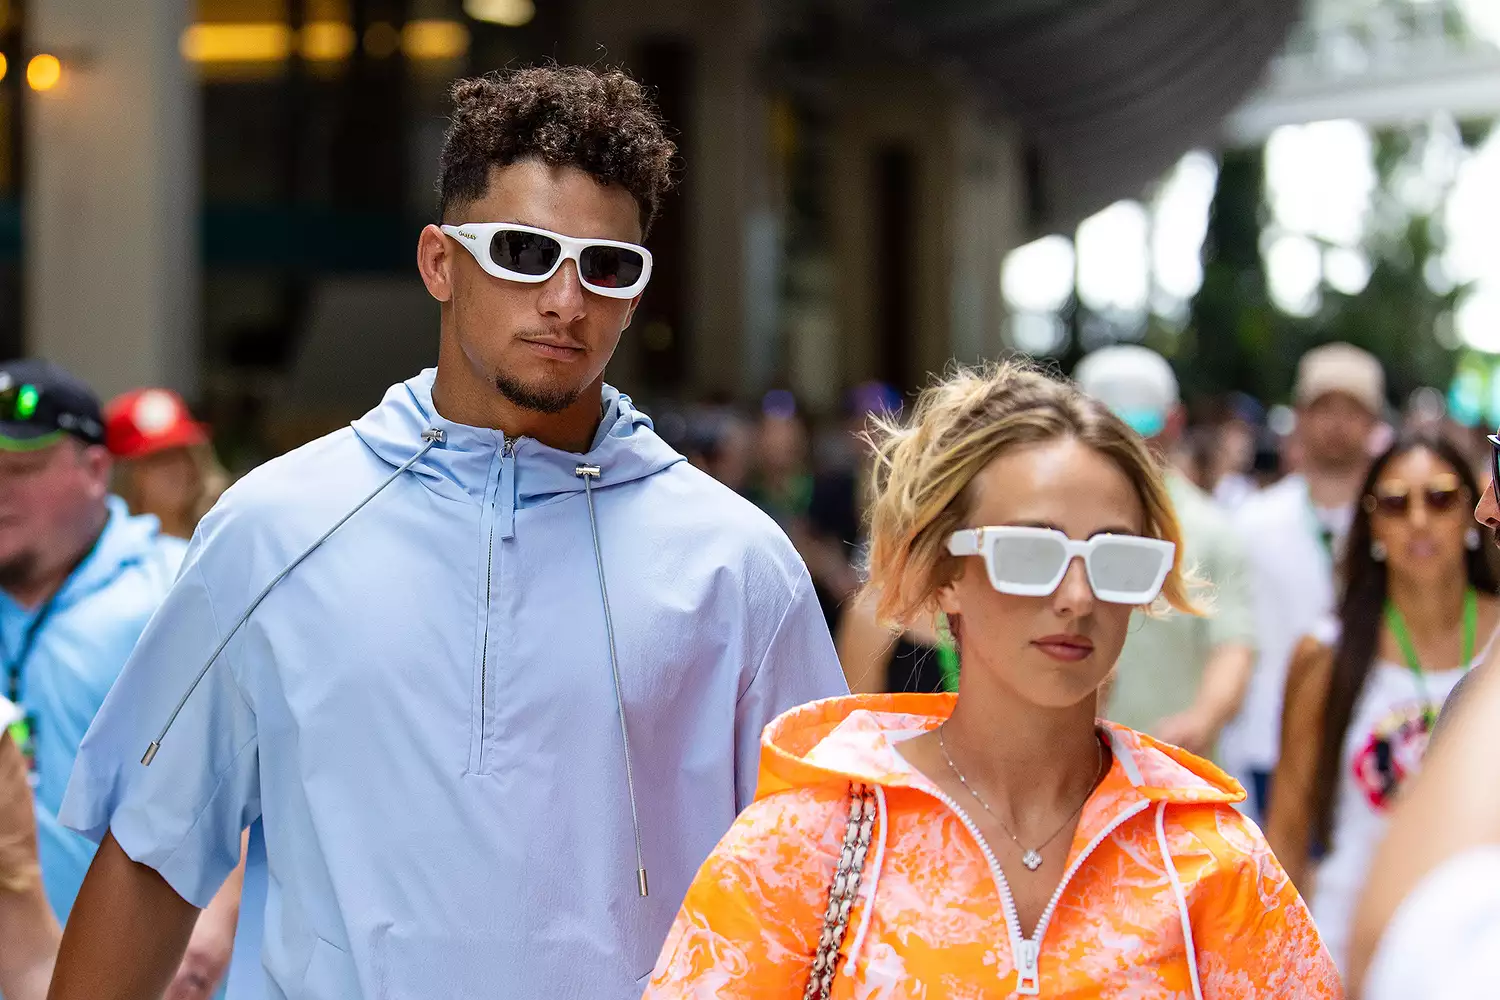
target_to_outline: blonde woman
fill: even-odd
[[[958,695],[859,695],[809,704],[780,716],[764,733],[759,800],[743,813],[700,871],[661,953],[646,997],[881,998],[1034,995],[1081,998],[1338,998],[1342,988],[1304,905],[1256,828],[1232,808],[1244,792],[1213,765],[1125,728],[1096,721],[1098,699],[1133,618],[1160,599],[1186,613],[1194,609],[1178,559],[1179,533],[1158,466],[1140,439],[1117,418],[1074,388],[1023,366],[959,372],[923,394],[908,426],[888,428],[879,443],[870,576],[882,619],[899,622],[946,613],[963,662]]]
[[[193,419],[183,399],[166,389],[150,388],[129,392],[113,400],[105,409],[106,444],[116,460],[114,488],[134,514],[153,514],[160,520],[164,534],[190,539],[199,521],[229,485],[229,477],[213,452],[208,428]]]

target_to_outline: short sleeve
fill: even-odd
[[[97,842],[109,830],[129,857],[158,871],[180,896],[203,908],[239,862],[241,831],[260,814],[256,717],[231,668],[227,651],[214,662],[190,695],[148,767],[141,759],[222,638],[206,567],[227,557],[223,533],[206,541],[202,534],[194,540],[175,584],[151,620],[83,740],[59,816],[64,824]]]
[[[1308,908],[1253,822],[1224,805],[1213,828],[1200,831],[1200,839],[1217,859],[1212,873],[1192,886],[1192,926],[1196,961],[1205,1000],[1257,1000],[1274,997],[1280,1000],[1341,1000],[1343,992],[1340,976],[1321,940]]]
[[[761,735],[766,725],[782,712],[810,701],[847,694],[848,689],[826,622],[807,573],[803,570],[787,607],[763,653],[754,676],[736,707],[736,806],[738,811],[753,801],[756,792]]]

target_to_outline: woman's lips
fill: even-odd
[[[1048,656],[1063,662],[1076,662],[1086,658],[1094,652],[1094,644],[1086,637],[1074,635],[1052,635],[1033,641],[1032,645]]]
[[[1411,541],[1408,545],[1408,553],[1415,558],[1430,558],[1438,553],[1437,544],[1430,538],[1419,538]]]

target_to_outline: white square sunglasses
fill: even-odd
[[[1074,558],[1083,558],[1089,584],[1099,601],[1143,606],[1157,599],[1173,564],[1176,548],[1173,542],[1131,535],[1100,534],[1079,542],[1054,529],[1023,526],[989,526],[955,532],[948,540],[948,552],[955,556],[983,556],[990,583],[996,591],[1015,596],[1040,597],[1052,595],[1061,584]]]
[[[633,299],[645,289],[651,274],[653,257],[645,247],[630,243],[600,239],[578,239],[542,229],[513,223],[466,223],[457,225],[441,225],[441,231],[454,238],[469,251],[483,270],[495,277],[525,283],[540,283],[552,278],[564,260],[573,260],[583,287],[596,294],[615,299]]]

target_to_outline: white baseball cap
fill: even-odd
[[[1297,406],[1307,407],[1327,395],[1338,393],[1350,396],[1378,418],[1386,407],[1384,371],[1379,360],[1369,352],[1341,341],[1308,351],[1299,362],[1294,395]]]
[[[1074,378],[1082,390],[1106,405],[1139,434],[1147,438],[1156,436],[1165,429],[1170,413],[1179,402],[1179,385],[1169,363],[1159,354],[1147,348],[1135,345],[1116,345],[1099,349],[1086,356],[1075,369]]]

